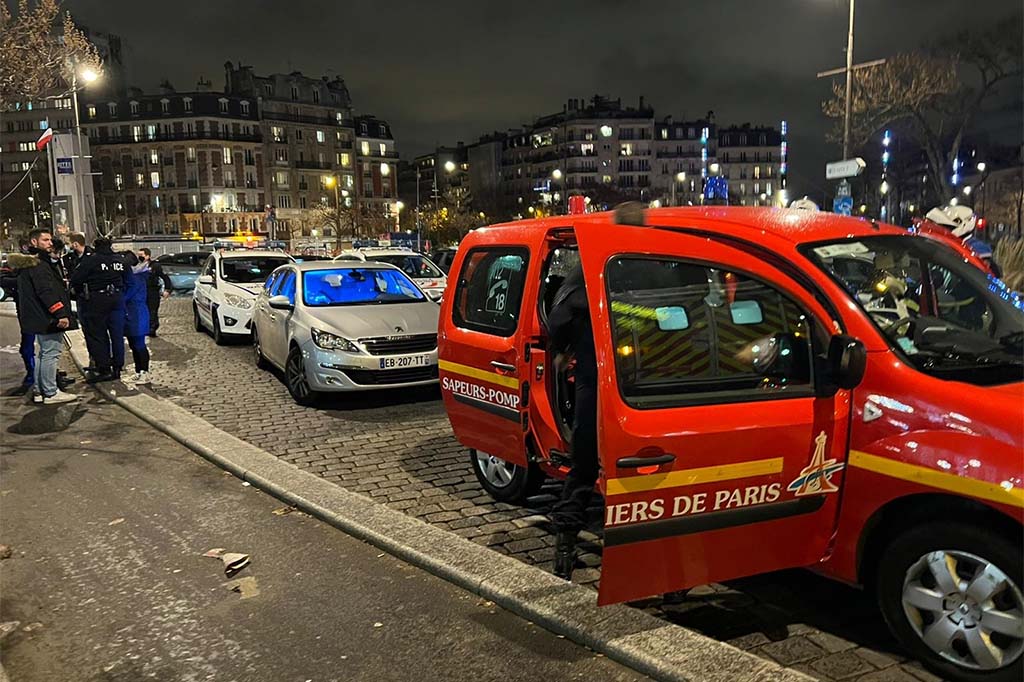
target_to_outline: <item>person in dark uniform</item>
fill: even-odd
[[[565,279],[556,294],[548,320],[548,329],[552,348],[558,352],[572,354],[575,358],[574,388],[575,402],[571,445],[572,467],[564,485],[560,499],[553,507],[550,518],[556,534],[554,575],[570,581],[575,560],[577,533],[587,525],[586,510],[592,498],[599,471],[597,443],[597,365],[593,334],[582,267],[578,265]]]
[[[75,233],[70,236],[71,251],[65,258],[64,264],[69,280],[83,260],[93,255],[93,248],[87,245],[84,234]],[[84,369],[92,372],[96,365],[91,341],[87,329],[88,324],[85,319],[85,311],[86,303],[83,293],[71,285],[71,298],[75,301],[82,331],[86,341],[89,358],[89,366]]]
[[[144,263],[148,266],[149,276],[147,280],[146,301],[148,309],[149,328],[147,336],[156,337],[159,326],[159,310],[161,299],[169,297],[171,292],[171,280],[163,270],[161,264],[151,259],[151,250],[147,248],[140,248],[137,255],[140,262]],[[163,293],[161,294],[161,281],[163,285]]]
[[[26,373],[18,393],[24,394],[31,390],[35,382],[35,334],[26,332],[23,327],[20,331],[20,340],[19,353],[23,361]],[[18,295],[18,271],[27,264],[35,265],[29,261],[16,258],[9,262],[10,269],[0,276],[0,285],[10,296],[14,300],[16,311],[20,311],[20,307]],[[29,244],[27,243],[22,246],[20,255],[29,255]],[[14,263],[20,263],[17,267]]]
[[[81,293],[87,302],[82,316],[86,322],[84,331],[93,355],[93,372],[87,380],[87,384],[117,380],[124,365],[125,357],[124,339],[125,309],[124,295],[127,288],[130,269],[127,265],[122,254],[113,253],[110,239],[99,238],[94,241],[95,253],[81,261],[71,279],[72,286]]]

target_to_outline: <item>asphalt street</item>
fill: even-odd
[[[19,623],[2,641],[2,661],[12,681],[182,681],[212,680],[317,682],[329,680],[638,680],[637,674],[376,550],[247,486],[78,384],[70,389],[83,395],[76,405],[37,408],[11,393],[22,377],[14,321],[0,317],[0,400],[3,432],[0,456],[0,542],[11,547],[13,556],[0,562],[0,621]],[[229,579],[220,560],[203,554],[217,548],[251,555],[251,564]]]

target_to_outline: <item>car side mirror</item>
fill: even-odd
[[[197,281],[198,283],[208,285],[214,285],[214,278],[210,275],[200,275]]]
[[[294,306],[286,295],[276,295],[269,298],[268,305],[272,308],[278,310],[293,310]]]
[[[836,335],[831,338],[828,350],[826,365],[826,383],[838,388],[851,389],[859,385],[863,379],[867,362],[867,355],[864,345],[860,340],[848,335]]]

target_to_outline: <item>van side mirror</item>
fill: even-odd
[[[214,278],[210,275],[200,275],[197,280],[198,284],[210,285],[214,285]]]
[[[831,338],[827,354],[825,383],[830,384],[836,388],[851,389],[859,385],[863,378],[866,369],[867,355],[864,345],[860,340],[848,335],[836,335]]]

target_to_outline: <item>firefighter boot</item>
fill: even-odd
[[[571,581],[576,555],[576,549],[577,533],[574,531],[562,531],[557,534],[556,538],[555,553],[553,571],[554,575],[567,581]]]

